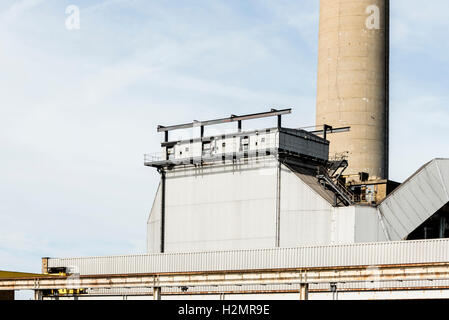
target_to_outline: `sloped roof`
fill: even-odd
[[[288,168],[299,178],[320,196],[330,204],[333,206],[335,201],[334,200],[334,193],[330,190],[327,189],[322,186],[316,177],[316,173],[314,170],[301,167],[297,166],[288,165]]]
[[[390,240],[400,240],[405,238],[424,222],[449,202],[449,159],[434,159],[422,167],[409,178],[383,201],[378,207],[380,213],[384,220],[386,229]]]

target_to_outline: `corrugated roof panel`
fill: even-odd
[[[385,202],[383,206],[378,208],[378,209],[382,214],[384,220],[387,227],[390,238],[390,240],[398,240],[402,239],[400,235],[407,232],[407,231],[400,221],[400,218],[397,217],[390,208],[388,202]]]
[[[421,168],[381,203],[378,208],[385,218],[387,230],[393,240],[398,240],[403,239],[423,223],[447,203],[449,199],[447,184],[449,180],[449,159],[435,159]]]
[[[441,208],[441,206],[437,204],[447,202],[447,194],[444,189],[443,183],[441,179],[441,176],[438,171],[438,167],[436,161],[433,161],[430,165],[423,170],[423,174],[418,177],[420,182],[419,186],[423,186],[421,188],[427,191],[425,195],[429,200],[429,204],[433,206],[432,208],[437,210]]]
[[[443,159],[437,159],[436,161],[437,169],[439,172],[443,184],[443,188],[445,189],[448,203],[449,201],[449,162]]]
[[[396,222],[406,231],[406,230],[413,229],[415,224],[420,221],[415,217],[416,216],[408,212],[403,210],[403,204],[408,195],[406,193],[401,201],[398,201],[398,199],[393,199],[395,200],[388,202],[388,207],[392,214],[397,218]]]

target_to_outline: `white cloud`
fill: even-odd
[[[26,11],[35,7],[42,3],[45,0],[20,0],[18,1],[14,1],[10,7],[9,7],[5,10],[1,12],[0,13],[0,22],[3,23],[11,23],[13,19],[14,20],[19,18],[20,17],[22,13],[26,12]]]

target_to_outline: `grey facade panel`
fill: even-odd
[[[207,166],[167,171],[166,175],[165,222],[165,252],[184,252],[274,247],[275,241],[276,205],[276,159],[272,156],[257,160],[239,161],[234,164]],[[148,231],[153,234],[148,234],[148,247],[151,253],[160,252],[160,229],[159,216],[160,206],[154,205],[148,224]]]
[[[329,142],[319,137],[302,130],[300,130],[281,128],[279,136],[279,148],[285,150],[310,157],[319,159],[324,160],[328,160],[329,152]]]
[[[323,187],[320,186],[316,178],[312,176],[308,176],[293,172],[288,168],[282,165],[281,178],[281,202],[280,206],[281,214],[280,220],[281,224],[280,235],[280,246],[317,245],[331,244],[331,214],[333,209],[332,205],[321,196],[317,191],[318,190],[325,192]],[[310,187],[311,183],[317,190]]]
[[[161,206],[162,202],[161,195],[161,184],[159,184],[156,194],[152,209],[148,218],[147,225],[147,253],[159,253],[161,248],[160,246],[161,240]]]
[[[355,243],[362,243],[378,241],[388,241],[385,233],[379,220],[379,216],[376,208],[369,206],[354,206],[355,230]],[[341,208],[344,210],[345,208]]]

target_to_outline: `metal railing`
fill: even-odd
[[[322,167],[319,167],[317,177],[319,179],[325,183],[332,189],[333,189],[334,193],[341,198],[349,205],[353,204],[355,201],[355,197],[353,193],[338,179],[333,179],[329,174],[327,169]]]
[[[145,165],[150,165],[166,161],[172,164],[184,164],[193,163],[195,164],[205,162],[211,162],[228,160],[237,160],[251,158],[260,158],[268,156],[277,154],[278,150],[277,148],[267,148],[263,149],[248,151],[234,151],[222,153],[203,153],[199,156],[194,157],[190,156],[175,158],[177,157],[169,157],[169,159],[165,159],[162,153],[144,154],[144,161]]]
[[[152,153],[150,154],[144,154],[144,163],[150,163],[162,161],[164,160],[162,153]]]

